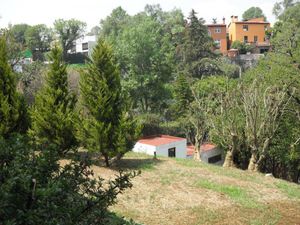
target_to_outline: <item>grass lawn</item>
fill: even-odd
[[[182,160],[165,158],[161,158],[154,160],[150,156],[134,153],[128,153],[115,168],[108,169],[100,166],[93,166],[94,174],[107,178],[113,177],[117,170],[115,169],[126,169],[141,170],[143,174],[133,179],[133,188],[118,197],[118,203],[110,209],[117,214],[133,220],[138,223],[148,225],[187,225],[210,224],[246,224],[253,225],[280,224],[285,225],[294,224],[300,224],[300,186],[298,185],[273,178],[265,177],[261,174],[247,172],[236,169],[228,169],[189,160]]]

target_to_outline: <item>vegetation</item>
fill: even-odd
[[[42,24],[34,25],[18,24],[0,31],[0,212],[0,224],[136,224],[119,217],[119,213],[149,224],[187,224],[190,220],[197,224],[222,222],[228,224],[275,224],[283,221],[293,224],[299,221],[299,214],[290,215],[288,210],[299,211],[299,187],[252,172],[271,173],[276,177],[299,183],[300,179],[300,53],[300,3],[288,0],[275,5],[278,20],[269,34],[272,48],[256,65],[242,73],[229,59],[215,52],[213,40],[208,34],[204,21],[193,9],[186,20],[180,10],[163,11],[159,5],[147,5],[143,11],[132,16],[119,6],[90,33],[100,36],[92,54],[85,64],[69,66],[66,60],[75,40],[83,35],[86,24],[76,19],[55,21],[53,30]],[[195,146],[194,160],[152,159],[143,155],[126,155],[140,135],[154,135],[161,133],[185,137]],[[200,163],[201,146],[206,141],[213,142],[226,152],[224,167],[214,167]],[[132,193],[120,197],[120,204],[116,205],[116,196],[132,186],[131,180],[138,172],[121,172],[128,170],[143,170],[146,178],[137,178],[137,184]],[[236,48],[243,54],[252,50],[251,45],[235,41],[231,47]],[[244,19],[254,18],[264,15],[257,7],[245,11]],[[32,53],[35,62],[29,65],[22,65],[24,51]],[[122,169],[115,178],[104,180],[96,175],[109,171],[108,177]],[[150,214],[141,213],[145,202]],[[113,170],[93,165],[102,165],[102,157],[105,165]],[[162,219],[156,212],[166,210]],[[47,64],[43,62],[47,54],[49,58]],[[22,70],[14,72],[21,64]],[[59,42],[59,47],[51,41]]]
[[[266,22],[266,18],[261,8],[257,7],[252,7],[248,9],[244,12],[242,16],[243,20],[247,20],[256,18],[260,18],[263,17]]]
[[[29,131],[30,137],[39,145],[43,145],[51,143],[56,145],[60,150],[63,155],[73,147],[77,145],[74,128],[76,120],[76,114],[74,111],[76,100],[74,94],[70,93],[68,86],[68,79],[66,71],[66,66],[62,60],[62,54],[59,48],[56,47],[51,50],[50,58],[51,64],[47,75],[45,84],[41,91],[37,93],[34,105],[30,110],[31,120],[31,127]]]
[[[253,50],[253,46],[252,46],[249,44],[238,41],[240,40],[235,40],[231,45],[231,49],[238,49],[240,54],[246,54],[247,52],[251,52]]]
[[[87,70],[81,74],[80,89],[82,97],[82,104],[84,107],[82,113],[79,136],[85,146],[91,150],[100,152],[105,159],[106,166],[109,166],[109,160],[113,157],[121,158],[121,156],[132,148],[136,137],[136,127],[134,121],[126,115],[131,111],[125,111],[125,100],[122,94],[120,79],[120,74],[118,69],[115,65],[111,49],[102,39],[99,39],[92,56],[92,60],[88,65]]]

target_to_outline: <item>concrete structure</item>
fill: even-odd
[[[231,18],[231,22],[228,26],[229,38],[229,42],[230,46],[233,42],[237,40],[241,42],[252,44],[254,45],[259,53],[262,53],[266,51],[270,48],[270,44],[266,36],[266,31],[270,30],[270,24],[269,22],[265,22],[263,17],[259,18],[252,19],[245,21],[238,21],[238,17],[236,16],[232,16]]]
[[[186,158],[187,156],[187,140],[184,138],[175,137],[166,135],[159,135],[155,136],[151,136],[140,139],[135,145],[133,149],[134,153],[135,152],[145,153],[149,155],[154,155],[155,151],[157,156],[173,157],[180,158]]]
[[[227,30],[225,22],[225,18],[223,18],[223,24],[208,24],[207,26],[209,35],[211,36],[215,43],[215,48],[220,50],[221,53],[226,54],[227,52]]]
[[[224,155],[222,150],[215,145],[210,143],[205,143],[200,146],[201,152],[200,157],[202,162],[216,164],[220,165],[223,164],[224,159]],[[188,147],[187,145],[188,158],[193,158],[195,148],[193,145],[189,145]]]
[[[87,56],[90,57],[92,53],[93,49],[93,47],[96,45],[97,37],[94,35],[90,36],[85,36],[76,40],[76,42],[71,51],[71,53],[82,53]]]

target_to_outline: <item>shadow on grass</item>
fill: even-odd
[[[133,219],[128,220],[123,217],[119,216],[116,214],[112,212],[109,213],[109,218],[107,222],[107,224],[112,225],[143,225],[138,223],[137,223],[132,220]]]
[[[111,169],[118,170],[154,170],[156,165],[162,162],[163,161],[158,159],[154,159],[152,158],[154,157],[143,154],[133,153],[131,152],[127,154],[124,157],[117,161],[114,161],[110,166]],[[97,166],[102,167],[106,167],[103,157],[100,156],[102,155],[98,153],[94,153],[83,151],[78,151],[80,152],[76,152],[76,155],[77,159],[82,159],[80,160],[86,159],[90,160],[91,164]],[[74,154],[73,157],[71,153],[65,156],[68,159],[74,158]]]
[[[139,159],[131,158],[122,158],[122,159],[114,164],[112,168],[120,170],[153,170],[157,164],[161,163],[162,161],[158,159],[146,158],[137,158]]]

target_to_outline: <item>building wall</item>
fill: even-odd
[[[208,159],[214,156],[219,155],[221,154],[222,156],[222,160],[223,158],[223,151],[220,149],[216,147],[217,148],[215,148],[211,150],[202,152],[200,155],[201,160],[204,162],[208,163]]]
[[[231,23],[228,30],[229,30],[229,39],[231,43],[236,40],[238,40],[242,42],[244,41],[244,36],[248,36],[248,42],[254,42],[254,36],[257,36],[258,38],[258,42],[264,42],[265,40],[265,25],[266,25],[268,30],[270,28],[270,24],[263,24],[265,23],[260,24],[250,23]],[[244,31],[243,29],[243,25],[248,25],[248,31]]]
[[[156,150],[156,146],[155,146],[144,144],[137,142],[134,147],[133,150],[135,152],[144,153],[150,155],[154,155],[154,153]]]
[[[187,158],[187,141],[185,140],[187,139],[175,142],[173,142],[168,144],[157,146],[157,150],[156,151],[158,156],[163,156],[168,157],[168,149],[176,147],[176,158],[183,158],[183,159]]]
[[[96,44],[96,36],[86,36],[81,38],[77,40],[76,41],[76,53],[85,53],[89,56],[91,56],[93,48]],[[83,51],[82,45],[85,43],[89,44],[88,45],[88,49],[84,50]]]
[[[161,156],[168,157],[168,149],[176,147],[176,158],[183,158],[185,159],[187,155],[187,141],[185,140],[180,140],[182,141],[173,142],[168,144],[157,146],[155,146],[144,144],[137,142],[134,147],[133,150],[135,152],[144,153],[150,155],[154,155],[155,150],[157,155],[157,156]]]
[[[227,51],[227,36],[226,25],[220,24],[219,26],[217,25],[208,25],[208,27],[209,33],[213,40],[220,40],[220,50],[222,53],[226,53]],[[221,31],[220,33],[216,33],[215,30],[217,28],[221,29]]]

